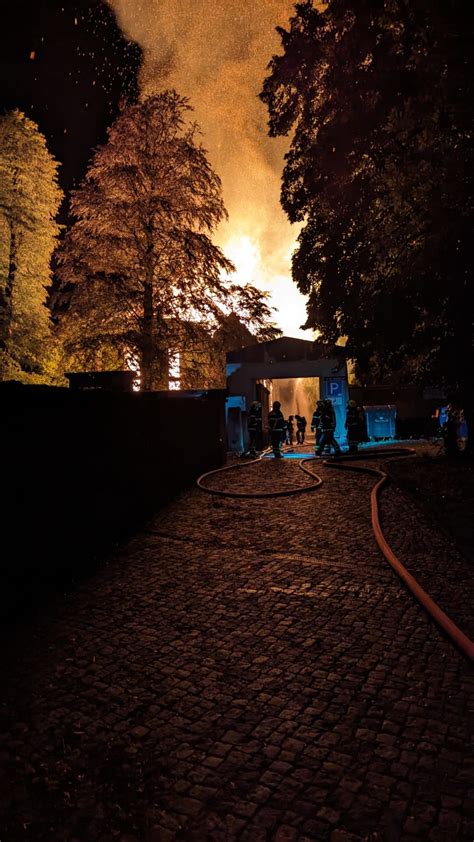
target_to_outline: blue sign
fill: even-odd
[[[326,379],[326,394],[329,399],[333,400],[336,398],[343,398],[343,383],[345,382],[343,378],[339,378],[337,379]]]

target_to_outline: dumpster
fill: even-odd
[[[391,439],[395,437],[396,429],[396,405],[374,405],[372,406],[364,406],[363,409],[366,417],[367,433],[369,440]]]

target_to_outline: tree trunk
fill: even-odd
[[[12,299],[16,273],[17,269],[17,238],[14,223],[10,220],[10,232],[9,263],[8,274],[6,284],[4,289],[0,291],[0,348],[5,349],[10,335],[13,312]]]
[[[155,316],[155,354],[153,371],[154,373],[154,388],[166,391],[169,389],[169,378],[170,356],[168,346],[168,339],[166,325],[162,315],[161,308],[158,307]]]
[[[143,300],[143,320],[142,333],[140,374],[141,386],[141,391],[150,391],[153,387],[153,360],[154,356],[153,349],[153,290],[151,278],[147,278],[144,289]]]
[[[165,347],[159,349],[155,349],[154,372],[154,388],[160,390],[167,391],[169,388],[169,366],[170,362],[169,358],[169,354]]]

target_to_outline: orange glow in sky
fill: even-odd
[[[215,239],[236,266],[236,280],[250,282],[272,293],[272,303],[277,309],[275,319],[286,335],[311,338],[311,334],[298,328],[306,319],[305,302],[291,279],[291,256],[299,230],[289,224],[279,202],[280,184],[284,153],[289,142],[285,139],[268,138],[266,108],[258,97],[271,55],[280,50],[280,40],[275,30],[276,25],[286,25],[293,10],[293,3],[285,0],[197,0],[187,3],[182,0],[109,0],[125,33],[139,43],[144,51],[144,65],[141,78],[142,90],[152,92],[167,87],[175,87],[180,94],[188,96],[203,132],[203,141],[213,167],[222,179],[224,201],[229,214],[229,221],[221,225]]]

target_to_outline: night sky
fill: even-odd
[[[105,140],[107,129],[116,113],[120,96],[137,94],[137,75],[141,59],[141,50],[136,44],[126,41],[116,23],[113,12],[99,0],[15,0],[14,4],[8,3],[9,29],[0,54],[0,107],[7,110],[17,107],[37,123],[47,139],[49,149],[61,164],[59,175],[61,186],[67,191],[83,176],[92,148]]]

